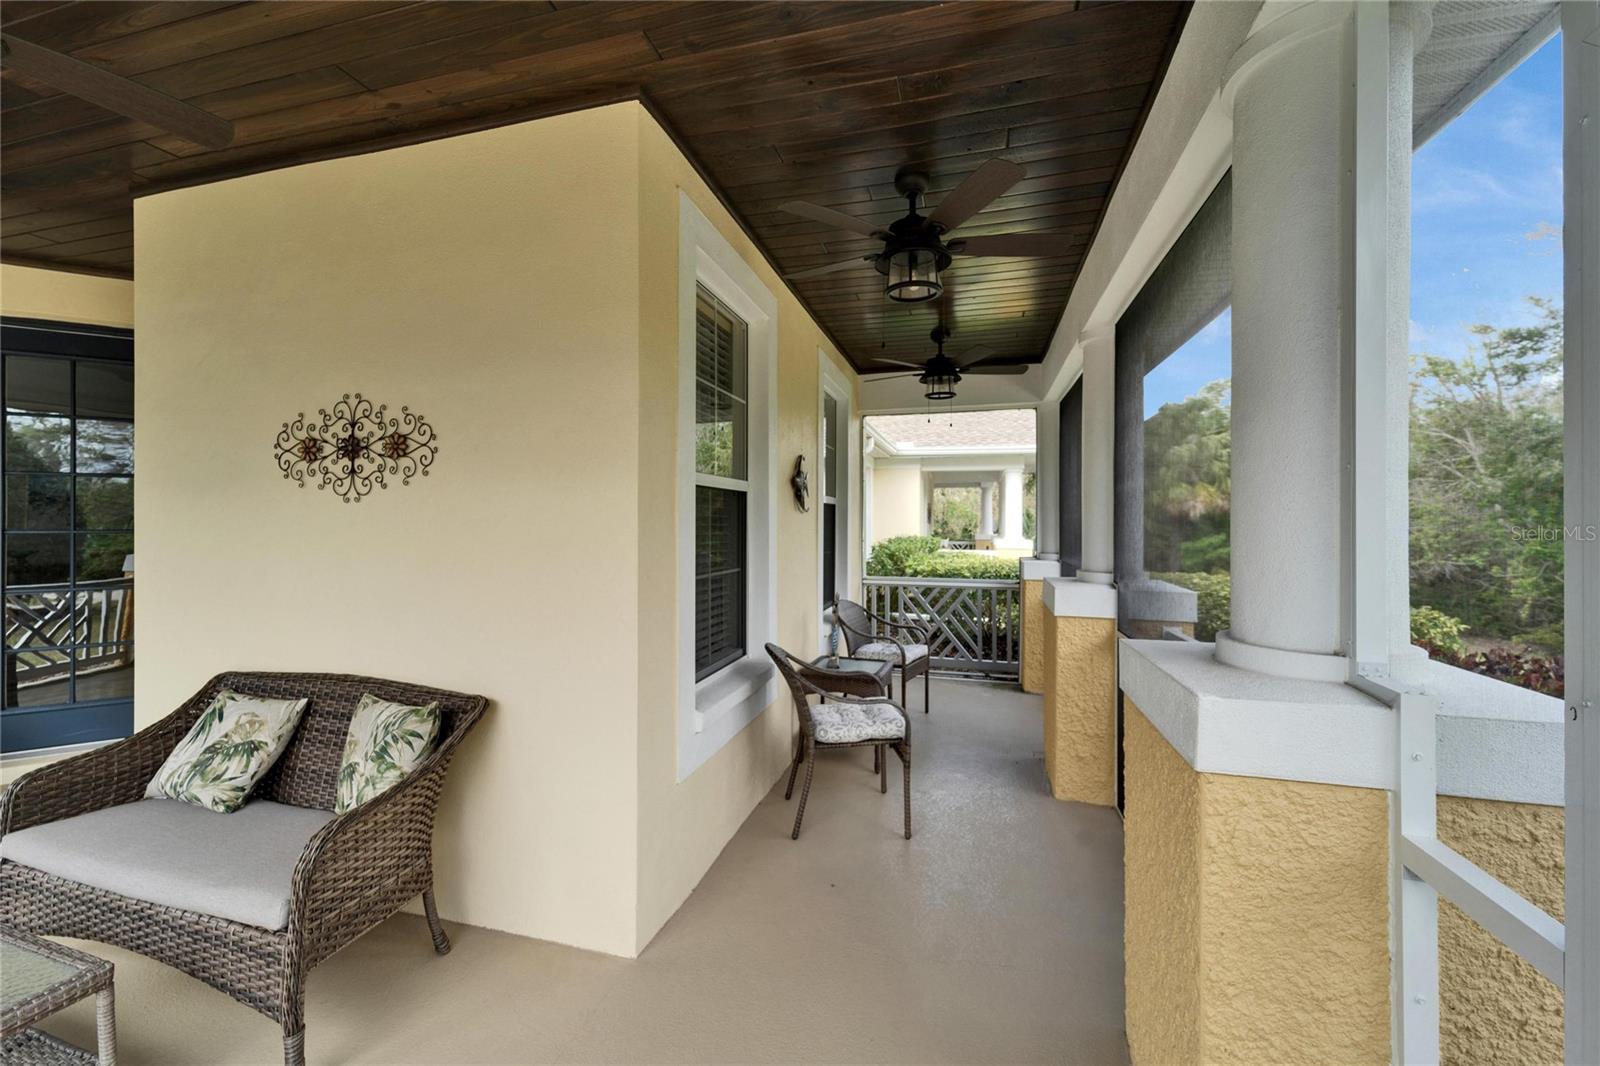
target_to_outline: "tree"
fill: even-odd
[[[1149,570],[1226,572],[1229,564],[1228,538],[1231,479],[1230,382],[1225,379],[1211,383],[1179,403],[1164,404],[1145,424],[1144,458],[1145,468],[1145,564]]]
[[[960,541],[973,541],[980,525],[979,516],[981,499],[980,490],[969,487],[936,487],[933,492],[930,532],[943,540]]]
[[[1480,324],[1469,328],[1476,341],[1461,360],[1423,353],[1415,363],[1411,425],[1411,565],[1413,602],[1433,606],[1466,622],[1469,636],[1525,641],[1560,652],[1563,604],[1561,318],[1551,301],[1529,298],[1539,315],[1533,326],[1500,328]]]

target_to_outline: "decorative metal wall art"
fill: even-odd
[[[437,437],[431,425],[402,405],[397,416],[390,416],[386,405],[376,405],[357,393],[344,395],[331,409],[319,409],[317,418],[308,420],[302,411],[293,422],[285,422],[275,441],[276,461],[285,478],[304,488],[308,482],[342,497],[345,503],[358,502],[376,488],[387,489],[389,478],[398,476],[403,486],[415,476],[427,476],[437,453]]]
[[[809,480],[805,467],[804,454],[797,455],[794,472],[790,480],[797,508],[803,512],[809,512]]]

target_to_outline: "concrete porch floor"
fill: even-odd
[[[789,841],[795,802],[784,802],[781,779],[741,828],[694,893],[638,960],[625,960],[468,926],[450,925],[454,953],[436,958],[421,917],[398,915],[313,972],[307,994],[307,1055],[309,1063],[724,1062],[1127,1062],[1123,1017],[1121,824],[1113,811],[1050,799],[1043,780],[1040,699],[1001,685],[936,680],[931,717],[921,713],[921,692],[913,696],[913,841],[901,839],[900,763],[891,755],[888,796],[880,795],[867,749],[820,756],[800,841]],[[281,1063],[280,1032],[272,1022],[188,977],[124,951],[86,944],[115,963],[120,1062],[131,1064]],[[94,1047],[92,999],[58,1015],[44,1027],[83,1046]]]

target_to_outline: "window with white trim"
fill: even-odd
[[[695,529],[695,671],[697,682],[740,660],[746,653],[748,462],[748,325],[702,285],[698,287],[696,315]]]
[[[763,647],[777,636],[777,508],[781,486],[776,433],[778,323],[777,298],[702,211],[679,190],[678,365],[675,516],[677,551],[677,780],[685,780],[777,699],[775,670]]]
[[[838,574],[838,537],[839,491],[841,482],[839,437],[841,429],[838,399],[825,391],[823,403],[823,516],[821,549],[822,561],[822,603],[825,608],[833,603],[837,594]]]

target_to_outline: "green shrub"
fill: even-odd
[[[1018,581],[1020,569],[1019,560],[970,552],[952,551],[940,551],[930,555],[924,555],[911,560],[906,571],[907,576],[935,578],[956,578]]]
[[[1217,632],[1228,628],[1230,623],[1231,593],[1231,579],[1229,574],[1213,573],[1164,572],[1150,574],[1150,578],[1166,581],[1197,592],[1197,606],[1196,639],[1204,641],[1214,641]]]
[[[866,565],[868,576],[902,576],[910,572],[907,568],[915,559],[934,554],[939,550],[940,542],[935,536],[909,535],[889,538],[875,545]]]
[[[1460,656],[1466,653],[1466,646],[1460,635],[1469,628],[1462,621],[1431,606],[1413,606],[1410,617],[1411,641],[1447,653],[1452,656]]]

